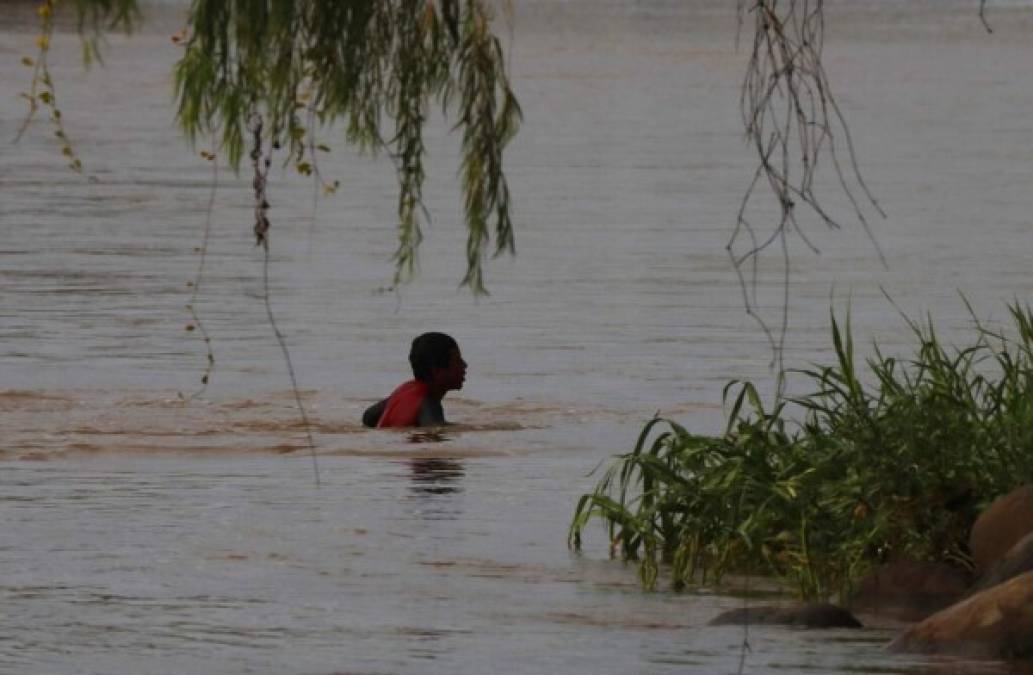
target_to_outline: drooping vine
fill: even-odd
[[[55,31],[55,16],[62,5],[69,4],[74,6],[78,31],[82,41],[82,62],[88,66],[95,60],[101,61],[100,47],[103,29],[118,27],[130,32],[139,13],[136,0],[40,0],[37,6],[40,30],[35,39],[36,57],[24,56],[21,63],[33,69],[28,91],[20,92],[19,96],[27,101],[29,109],[13,141],[18,142],[32,124],[41,107],[46,109],[62,154],[68,161],[69,168],[78,173],[83,173],[83,164],[63,124],[62,112],[57,103],[57,92],[48,61]]]
[[[988,33],[993,33],[993,30],[985,16],[985,12],[986,0],[980,0],[979,13],[979,17],[984,27]]]
[[[307,139],[306,146],[308,153],[309,162],[303,164],[299,163],[296,167],[299,173],[311,176],[312,184],[312,192],[308,238],[308,249],[311,256],[318,213],[318,203],[320,196],[326,197],[336,194],[340,184],[339,180],[330,181],[323,177],[318,158],[320,152],[327,153],[331,151],[330,145],[318,142],[316,133],[317,121],[315,106],[310,92],[305,92],[299,99],[299,103],[305,104],[307,127],[305,134]]]
[[[739,0],[740,23],[745,13],[754,19],[753,42],[741,91],[740,106],[746,137],[758,159],[758,165],[742,199],[727,249],[740,283],[746,312],[757,322],[769,340],[779,380],[778,391],[782,386],[782,356],[788,324],[790,272],[790,239],[793,234],[812,252],[818,252],[801,223],[801,208],[830,228],[838,229],[841,223],[824,206],[814,189],[820,163],[827,160],[857,220],[868,235],[883,265],[885,260],[870,227],[867,209],[886,217],[861,175],[848,125],[834,95],[822,59],[825,24],[823,0],[754,0],[748,5]],[[762,253],[777,245],[783,266],[781,314],[777,327],[773,329],[758,309],[758,263]],[[747,215],[763,184],[775,202],[777,215],[772,226],[763,231]]]
[[[211,337],[197,310],[197,303],[200,296],[208,254],[214,204],[218,186],[218,162],[217,157],[214,153],[205,150],[200,153],[202,158],[210,162],[212,167],[211,184],[203,229],[202,242],[197,251],[199,258],[198,266],[193,280],[187,283],[192,290],[190,300],[186,306],[191,315],[192,323],[187,325],[187,330],[192,331],[196,328],[200,334],[204,343],[206,351],[206,365],[200,380],[201,386],[186,398],[190,401],[200,396],[207,390],[215,364],[214,354]]]
[[[251,150],[249,154],[253,167],[254,219],[253,229],[256,239],[256,244],[263,249],[263,298],[268,320],[282,353],[289,377],[295,402],[301,419],[312,461],[316,486],[320,487],[320,476],[315,444],[311,429],[311,425],[301,396],[286,339],[279,327],[272,307],[269,280],[270,257],[269,234],[271,224],[267,215],[269,204],[266,194],[266,183],[273,150],[277,147],[275,142],[270,145],[268,151],[263,155],[263,116],[252,103],[246,127],[251,136]]]
[[[40,19],[40,31],[35,40],[37,51],[36,57],[23,57],[22,62],[25,66],[34,68],[29,90],[19,95],[28,102],[29,110],[13,141],[18,142],[30,126],[42,105],[49,113],[48,117],[61,148],[61,153],[68,161],[69,168],[78,173],[83,172],[83,163],[63,125],[61,110],[58,106],[56,89],[49,68],[48,59],[54,31],[54,15],[56,0],[42,0],[36,10]]]

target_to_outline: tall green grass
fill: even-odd
[[[856,363],[849,319],[842,328],[832,313],[831,330],[836,362],[800,372],[813,386],[813,392],[766,408],[752,383],[731,382],[724,391],[731,408],[726,432],[720,437],[694,435],[673,421],[656,418],[646,424],[632,452],[616,457],[592,492],[579,499],[570,529],[570,545],[579,550],[586,525],[595,518],[606,523],[614,555],[637,562],[643,585],[655,587],[661,565],[668,569],[675,589],[690,583],[718,582],[727,571],[764,571],[790,582],[805,599],[824,599],[848,594],[859,577],[879,562],[899,557],[970,564],[967,540],[972,523],[986,502],[1033,479],[1033,311],[1016,303],[1008,307],[1015,331],[1008,337],[976,322],[975,335],[969,347],[948,347],[939,340],[932,324],[907,320],[919,345],[913,358],[903,361],[882,354],[876,345],[862,378]]]

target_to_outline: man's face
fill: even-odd
[[[465,374],[467,366],[466,362],[464,361],[458,348],[455,348],[450,352],[448,365],[444,368],[434,368],[434,377],[444,390],[457,390],[461,389],[465,380]]]

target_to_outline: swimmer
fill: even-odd
[[[429,332],[416,337],[412,343],[409,359],[415,379],[398,386],[390,396],[369,407],[362,416],[363,425],[371,428],[440,426],[447,425],[441,402],[448,391],[461,389],[464,383],[467,364],[462,358],[458,345],[453,338],[443,333]]]

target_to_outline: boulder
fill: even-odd
[[[850,603],[851,611],[868,612],[904,621],[918,621],[954,603],[965,594],[971,581],[968,573],[961,568],[945,563],[921,562],[909,560],[898,560],[881,566],[862,579]]]
[[[982,575],[973,587],[973,592],[984,590],[1013,578],[1025,572],[1033,570],[1033,532],[1022,538]]]
[[[1025,485],[995,500],[978,518],[974,524],[969,539],[969,546],[972,553],[976,576],[982,576],[1007,552],[1022,538],[1033,531],[1033,485]]]
[[[863,625],[848,611],[840,607],[826,603],[803,603],[794,605],[773,605],[737,608],[722,613],[710,621],[708,625],[785,625],[810,628],[859,628]]]
[[[1004,583],[978,593],[929,617],[908,629],[889,646],[891,651],[942,654],[995,659],[1020,658],[1033,655],[1033,572],[1027,572]]]

